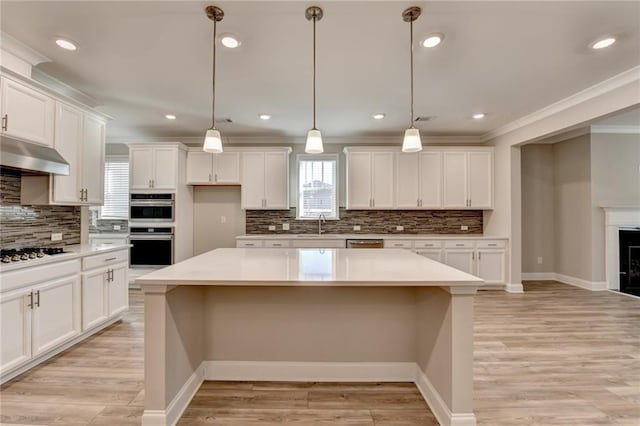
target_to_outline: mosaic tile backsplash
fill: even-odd
[[[340,207],[339,220],[328,220],[322,226],[326,233],[333,234],[483,234],[483,212],[479,210],[432,210],[428,211],[408,210],[347,210]],[[315,220],[296,220],[296,208],[288,210],[246,210],[246,234],[292,234],[317,233],[319,223]],[[282,231],[281,223],[290,223],[290,231]],[[268,231],[268,225],[276,225],[276,231]],[[353,225],[361,225],[360,231],[353,231]],[[405,226],[403,231],[395,230],[398,225]],[[469,226],[467,231],[461,231],[461,225]]]
[[[129,227],[128,220],[122,219],[99,219],[99,209],[95,207],[91,207],[89,210],[89,234],[100,233],[128,233]],[[114,229],[114,226],[120,226],[119,230]]]
[[[20,205],[21,174],[17,171],[0,168],[0,248],[7,249],[29,247],[44,247],[80,244],[81,220],[80,207],[70,206],[34,206]],[[52,232],[62,233],[63,241],[51,241]]]

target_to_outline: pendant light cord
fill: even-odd
[[[216,70],[216,40],[217,20],[213,19],[214,24],[213,37],[213,53],[212,76],[212,124],[211,129],[215,129],[215,92]]]
[[[316,24],[317,18],[314,13],[313,20],[313,129],[316,130]]]
[[[411,19],[410,24],[410,61],[411,65],[410,70],[410,97],[411,101],[410,120],[410,128],[414,128],[414,87],[413,54],[413,19]]]

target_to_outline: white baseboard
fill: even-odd
[[[596,281],[590,281],[584,280],[579,278],[555,273],[555,280],[564,283],[568,284],[588,290],[595,291],[602,291],[607,290],[607,283],[603,281],[600,282]]]
[[[546,281],[555,280],[555,275],[557,275],[553,272],[533,272],[527,273],[523,272],[521,275],[521,279],[523,280],[542,281]]]
[[[474,413],[459,413],[453,414],[449,409],[439,393],[416,363],[415,378],[414,382],[436,418],[441,426],[476,426],[476,419]]]
[[[505,289],[506,292],[513,293],[523,293],[524,291],[522,283],[507,283]]]
[[[277,362],[225,361],[205,361],[205,380],[271,381],[321,381],[325,382],[346,381],[373,381],[377,382],[402,381],[414,381],[416,364],[412,362]]]
[[[142,418],[142,426],[172,426],[176,424],[202,384],[204,380],[204,361],[188,379],[170,403],[166,410],[144,410]]]

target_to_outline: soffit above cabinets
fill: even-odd
[[[417,2],[424,14],[415,24],[415,115],[438,117],[417,125],[425,135],[480,136],[640,64],[640,3],[636,2]],[[36,68],[101,101],[103,111],[115,117],[108,130],[108,138],[200,136],[210,125],[211,23],[203,13],[204,2],[146,2],[3,2],[2,30],[53,60]],[[406,5],[395,2],[369,2],[364,12],[362,2],[325,2],[323,23],[318,28],[318,126],[327,138],[400,135],[408,123],[409,74],[406,24],[400,16]],[[216,2],[226,12],[218,30],[238,35],[242,43],[238,49],[218,49],[216,114],[234,120],[219,126],[226,136],[303,136],[310,125],[311,109],[310,37],[304,2]],[[587,45],[602,34],[616,33],[620,41],[610,48],[594,52]],[[428,50],[416,44],[432,31],[446,34],[443,44]],[[62,51],[53,41],[60,36],[74,40],[79,46],[76,52]],[[470,118],[476,111],[488,114],[482,121]],[[372,113],[386,113],[384,120],[372,120]],[[262,112],[273,116],[268,122],[258,118]],[[165,120],[165,114],[176,114],[177,120]]]

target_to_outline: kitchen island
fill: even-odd
[[[472,407],[473,367],[473,297],[483,280],[405,250],[331,249],[215,249],[214,250],[136,279],[144,293],[145,315],[145,408],[143,419],[145,425],[174,424],[204,380],[335,381],[379,382],[384,381],[414,381],[441,424],[472,425],[476,423]]]

